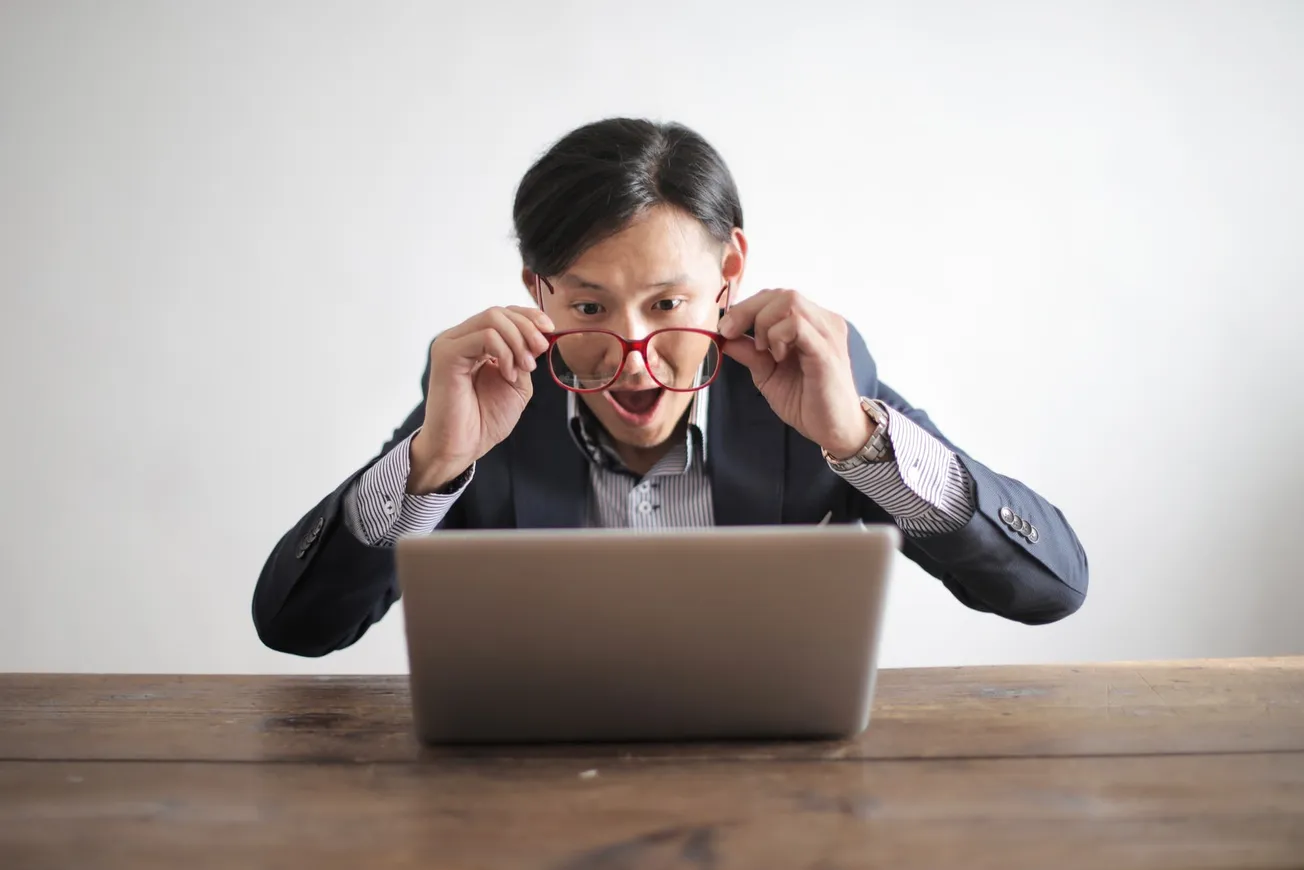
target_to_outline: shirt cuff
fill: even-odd
[[[410,469],[410,443],[415,431],[388,452],[357,479],[344,497],[343,511],[345,524],[358,540],[370,546],[392,546],[400,537],[428,535],[435,530],[474,476],[474,464],[460,487],[453,492],[415,495],[406,492]]]
[[[966,525],[976,510],[969,473],[952,450],[904,414],[884,405],[887,411],[887,435],[892,444],[894,459],[881,462],[865,463],[842,471],[832,469],[891,515],[905,534],[915,537],[952,532]]]

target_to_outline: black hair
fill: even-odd
[[[653,206],[665,204],[696,218],[714,240],[728,242],[735,227],[742,228],[743,218],[739,194],[731,174],[719,153],[700,135],[683,125],[628,118],[610,118],[579,127],[556,142],[525,174],[517,189],[513,213],[515,230],[523,265],[540,276],[561,274],[589,247],[618,232]]]

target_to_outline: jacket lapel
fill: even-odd
[[[534,393],[511,437],[511,492],[517,528],[576,528],[584,525],[587,500],[588,472],[585,458],[572,442],[568,427],[565,391],[554,382],[545,365],[533,372]]]
[[[724,366],[711,390],[708,430],[708,470],[711,480],[715,525],[775,525],[782,521],[786,456],[786,428],[753,384],[749,369],[727,357]]]

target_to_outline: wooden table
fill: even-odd
[[[0,868],[418,868],[547,868],[553,870],[732,868],[994,867],[1001,868],[1303,867],[1304,863],[1304,657],[1065,667],[1006,667],[882,671],[871,726],[859,740],[841,742],[427,749],[412,739],[406,678],[0,675]]]

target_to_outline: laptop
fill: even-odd
[[[429,536],[399,539],[396,555],[406,634],[414,725],[419,740],[427,744],[846,738],[868,727],[888,582],[901,540],[896,526],[854,524],[729,527],[647,532],[617,529],[439,531]]]

